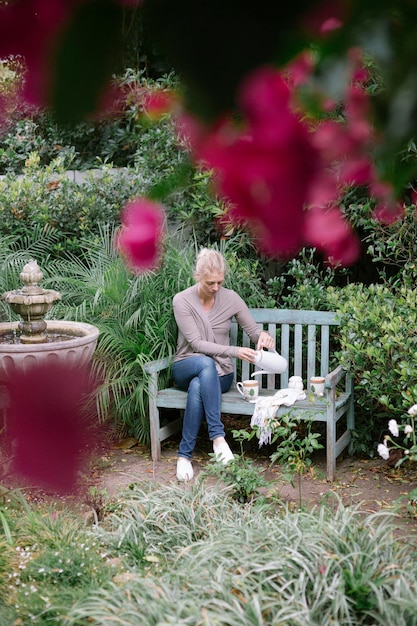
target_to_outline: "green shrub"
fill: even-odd
[[[339,333],[341,349],[337,357],[342,364],[354,374],[355,398],[362,419],[366,421],[367,429],[376,420],[379,430],[384,429],[387,416],[398,417],[412,405],[417,402],[417,364],[415,358],[417,343],[417,318],[416,291],[405,287],[395,290],[383,285],[350,285],[341,290],[335,290],[329,293],[329,301],[333,300],[333,307],[340,313],[341,323]]]
[[[53,229],[58,236],[51,252],[58,256],[65,250],[77,251],[80,239],[86,236],[96,236],[99,224],[109,222],[119,223],[120,208],[129,198],[141,192],[142,184],[139,178],[128,174],[123,170],[119,173],[112,172],[107,168],[103,168],[99,175],[86,177],[83,185],[71,180],[65,172],[63,162],[58,159],[45,168],[40,168],[38,154],[32,154],[29,160],[23,177],[7,176],[0,180],[0,228],[3,236],[12,235],[17,238],[30,239],[34,229],[44,227]]]
[[[151,123],[143,116],[141,94],[144,89],[176,88],[176,79],[172,74],[153,81],[144,78],[141,72],[126,70],[124,74],[114,78],[115,83],[126,96],[119,104],[119,110],[113,114],[107,114],[96,120],[67,125],[59,125],[49,110],[39,110],[25,111],[19,116],[14,114],[5,132],[0,134],[0,174],[13,173],[18,174],[23,172],[30,154],[35,151],[39,156],[41,166],[46,167],[58,157],[71,162],[74,169],[84,170],[96,167],[103,163],[110,164],[115,167],[143,165],[143,155],[152,153],[154,164],[170,161],[166,157],[172,142],[173,134],[169,118]]]
[[[304,248],[297,257],[287,262],[282,268],[280,274],[270,278],[267,282],[267,293],[274,298],[278,305],[284,308],[303,310],[328,310],[332,308],[328,301],[327,293],[329,287],[337,285],[337,281],[346,274],[348,270],[344,268],[335,269],[329,266],[322,267],[314,249]]]

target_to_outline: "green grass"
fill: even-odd
[[[13,543],[0,534],[0,624],[26,623],[42,625],[83,626],[126,626],[175,624],[303,626],[329,624],[363,624],[409,626],[416,624],[415,601],[417,586],[416,550],[412,545],[394,539],[395,518],[378,514],[366,515],[357,507],[345,507],[339,503],[306,511],[291,512],[285,506],[263,500],[240,504],[232,497],[229,488],[211,487],[198,478],[193,485],[135,483],[115,502],[109,503],[100,524],[87,528],[81,518],[68,511],[38,510],[19,515],[19,507],[3,506]]]

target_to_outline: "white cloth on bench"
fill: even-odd
[[[287,406],[292,406],[298,400],[303,400],[307,397],[305,393],[296,389],[288,388],[280,390],[270,397],[258,398],[255,404],[254,412],[251,421],[251,427],[259,427],[259,447],[265,444],[271,444],[274,422],[278,408],[282,405]]]

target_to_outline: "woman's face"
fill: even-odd
[[[205,298],[210,298],[215,297],[216,294],[222,286],[224,281],[224,273],[211,273],[201,278],[198,284],[199,286],[199,295]]]

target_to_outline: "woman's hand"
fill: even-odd
[[[245,360],[251,363],[254,363],[256,352],[256,351],[250,348],[243,347],[239,347],[238,350],[238,356],[241,360]]]
[[[258,339],[257,346],[257,350],[259,350],[263,348],[271,349],[275,349],[275,344],[274,340],[271,336],[267,331],[261,331],[261,332]]]

